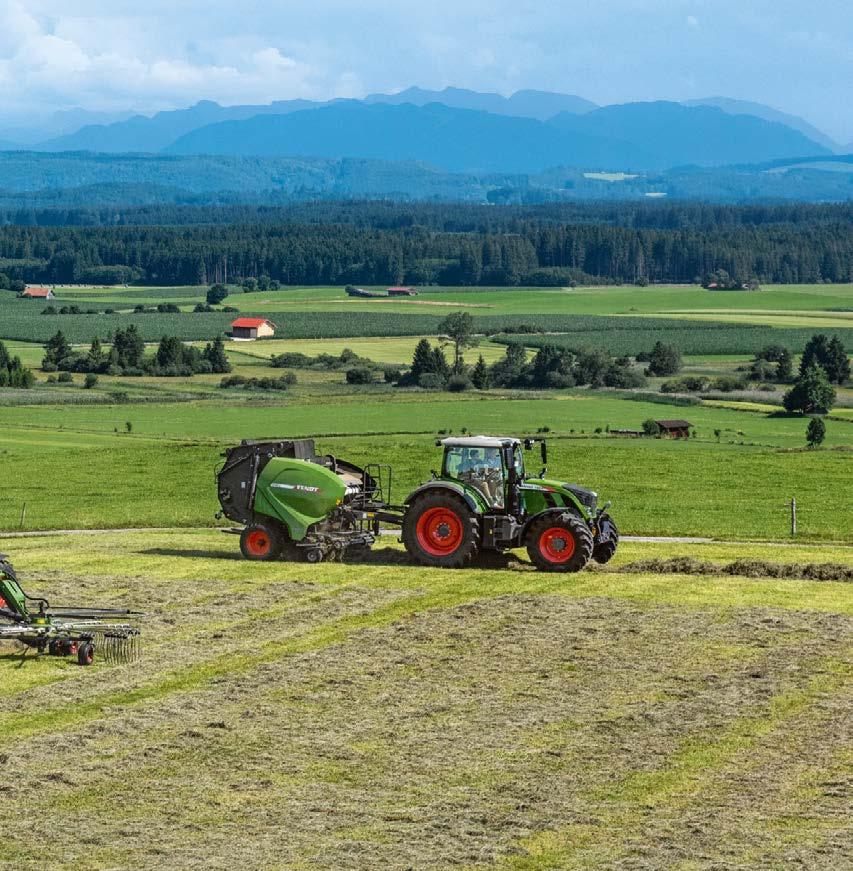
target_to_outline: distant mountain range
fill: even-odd
[[[105,125],[122,121],[133,116],[133,112],[128,111],[118,112],[96,112],[77,108],[53,112],[47,115],[34,118],[22,119],[7,118],[0,121],[0,149],[27,147],[36,145],[54,137],[75,132],[88,125]]]
[[[60,133],[22,152],[23,128],[0,127],[0,201],[5,207],[23,201],[40,204],[193,202],[277,202],[316,197],[376,197],[500,202],[658,196],[734,201],[764,199],[853,200],[851,160],[834,156],[841,148],[805,121],[760,104],[715,97],[683,103],[665,101],[599,106],[575,95],[526,90],[508,97],[456,88],[435,91],[411,88],[396,94],[373,94],[362,100],[337,99],[323,103],[301,100],[225,107],[210,101],[150,116],[101,115],[75,110],[48,118],[43,123]]]
[[[378,103],[397,105],[409,103],[420,107],[431,103],[438,103],[454,108],[477,110],[496,114],[547,120],[562,112],[581,114],[599,108],[596,104],[579,96],[534,90],[519,90],[507,98],[495,93],[485,93],[450,87],[439,91],[425,90],[414,86],[395,94],[373,94],[365,98],[364,102],[369,104]]]
[[[829,150],[785,125],[745,115],[730,115],[714,107],[687,107],[674,103],[636,103],[595,109],[580,115],[564,111],[548,122],[430,103],[423,106],[368,104],[353,101],[285,115],[267,115],[203,126],[183,135],[163,151],[173,154],[342,157],[388,160],[418,160],[451,172],[538,172],[557,165],[599,170],[631,171],[669,168],[681,165],[713,166],[828,154]]]
[[[851,147],[844,148],[821,131],[801,118],[775,109],[759,103],[717,96],[695,100],[685,101],[682,105],[691,106],[712,106],[718,108],[731,115],[748,115],[780,123],[800,132],[806,137],[830,150],[840,153],[847,153]]]
[[[457,88],[434,91],[413,87],[394,94],[371,94],[363,100],[332,100],[324,103],[305,100],[286,100],[264,105],[222,106],[212,101],[203,101],[185,109],[160,112],[152,116],[103,114],[74,110],[56,113],[42,122],[41,127],[28,130],[0,126],[0,149],[28,146],[37,150],[56,151],[86,150],[113,153],[137,152],[144,153],[160,152],[176,144],[179,139],[204,127],[227,121],[246,121],[259,116],[282,116],[309,110],[353,105],[362,107],[379,105],[427,107],[431,104],[513,118],[530,119],[545,123],[561,115],[593,116],[586,127],[579,125],[573,132],[586,132],[606,123],[607,113],[620,110],[620,105],[601,107],[576,95],[532,90],[518,91],[509,97]],[[815,153],[812,142],[827,151],[844,152],[843,148],[802,119],[760,104],[721,97],[710,97],[679,104],[690,108],[713,107],[732,117],[750,117],[780,124],[801,134],[807,142],[803,142],[803,154]],[[633,103],[635,113],[649,112],[646,122],[659,123],[662,103]],[[683,115],[679,122],[694,117],[700,123],[703,115]],[[677,163],[689,162],[690,156],[686,154],[677,159]],[[55,131],[39,138],[38,129]],[[700,125],[701,136],[708,136],[708,128]],[[564,119],[559,126],[565,130],[567,126]]]

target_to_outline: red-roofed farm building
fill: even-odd
[[[54,299],[54,294],[51,288],[38,286],[27,286],[21,294],[21,298],[34,299]]]
[[[241,317],[232,322],[231,327],[233,339],[253,340],[258,338],[274,336],[276,325],[267,319],[257,318]]]

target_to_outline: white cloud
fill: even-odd
[[[154,109],[185,105],[200,99],[213,99],[228,103],[256,101],[261,102],[304,96],[325,96],[317,69],[282,53],[278,48],[250,40],[250,44],[232,45],[222,58],[212,62],[199,62],[180,55],[166,56],[145,44],[151,34],[143,36],[134,51],[128,51],[126,33],[115,40],[104,38],[100,43],[105,49],[85,45],[76,22],[63,22],[59,26],[41,23],[15,0],[0,0],[0,110],[19,115],[25,108],[46,110],[80,105],[93,110],[127,108]],[[100,22],[100,35],[105,38],[109,22]],[[342,81],[343,85],[352,90],[352,82]]]
[[[848,0],[823,0],[805,13],[799,0],[525,0],[324,0],[179,0],[0,0],[0,113],[16,114],[77,106],[95,110],[153,111],[210,99],[225,103],[260,102],[297,97],[319,99],[401,89],[413,84],[435,89],[450,85],[507,93],[522,87],[577,93],[601,103],[630,100],[681,99],[719,94],[761,101],[805,116],[847,140],[853,137],[853,116],[844,110],[853,102],[853,23]]]

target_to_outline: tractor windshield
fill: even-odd
[[[500,508],[504,507],[504,474],[500,449],[492,447],[467,447],[458,446],[446,448],[444,470],[445,475],[477,489],[492,507]]]

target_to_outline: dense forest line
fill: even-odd
[[[179,205],[166,203],[132,206],[93,206],[81,203],[70,207],[21,208],[0,206],[0,225],[60,227],[171,226],[234,224],[343,224],[372,229],[405,229],[417,227],[443,232],[490,233],[519,233],[531,226],[570,224],[599,224],[629,228],[686,229],[713,229],[724,226],[747,226],[775,224],[809,225],[853,222],[853,203],[839,204],[798,203],[747,205],[659,201],[608,201],[529,205],[494,205],[455,203],[409,203],[386,200],[358,200],[336,201],[311,200],[287,205]]]
[[[853,281],[853,209],[845,206],[793,206],[763,207],[684,206],[646,209],[630,205],[587,207],[576,213],[564,207],[533,209],[402,206],[306,204],[285,222],[104,227],[45,227],[10,225],[0,228],[0,272],[12,279],[54,283],[95,283],[202,284],[265,275],[284,284],[378,284],[391,283],[504,286],[610,282],[691,282],[723,269],[737,282],[809,283]]]

